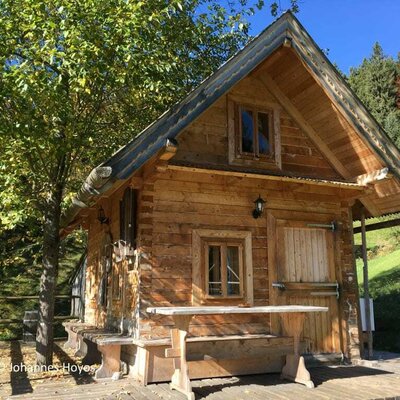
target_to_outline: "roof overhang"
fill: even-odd
[[[97,192],[102,193],[116,182],[126,180],[164,147],[167,141],[173,139],[215,102],[277,50],[282,46],[291,47],[316,80],[324,89],[327,94],[335,103],[360,135],[395,176],[400,180],[400,152],[390,140],[383,130],[357,97],[300,23],[290,12],[286,12],[259,35],[252,40],[240,51],[225,63],[213,74],[205,80],[184,99],[162,115],[125,146],[97,168],[110,168],[111,173],[103,187],[98,187]],[[67,211],[68,219],[64,215],[63,226],[68,225],[73,219],[72,214],[76,217],[76,210],[72,213]],[[97,196],[93,195],[91,201]]]
[[[169,170],[176,171],[180,171],[218,175],[242,178],[246,178],[259,179],[269,181],[275,181],[298,184],[302,184],[316,186],[322,186],[354,191],[361,192],[368,190],[368,186],[361,184],[349,182],[321,179],[309,178],[294,176],[284,176],[276,174],[255,172],[246,172],[236,169],[226,169],[206,168],[203,166],[194,166],[179,164],[169,164],[167,168]]]
[[[282,45],[288,46],[288,42],[305,65],[312,71],[315,78],[324,88],[326,92],[338,105],[343,113],[392,171],[400,178],[400,153],[383,130],[357,97],[300,23],[290,12],[286,12],[278,19],[223,65],[212,75],[204,81],[184,99],[165,113],[130,142],[101,165],[110,166],[113,170],[112,175],[117,179],[126,179],[137,169],[141,167],[149,158],[162,148],[165,143],[166,139],[174,138],[219,98],[227,92],[237,83],[246,76]]]

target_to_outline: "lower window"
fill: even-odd
[[[244,303],[252,305],[253,299],[252,243],[250,231],[235,231],[200,229],[193,230],[192,238],[193,242],[192,285],[193,294],[192,301],[194,305],[209,304],[227,304],[227,302],[232,305]]]
[[[204,249],[204,262],[206,282],[206,293],[208,297],[215,297],[222,298],[243,296],[243,248],[242,244],[236,243],[221,243],[215,242],[207,243],[206,241]]]

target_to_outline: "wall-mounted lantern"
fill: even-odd
[[[107,218],[105,214],[104,209],[100,206],[99,210],[98,208],[98,213],[97,217],[98,221],[102,224],[108,224],[109,222],[109,218]]]
[[[262,214],[264,210],[264,206],[266,202],[266,201],[262,199],[260,195],[259,196],[254,202],[255,204],[255,208],[253,211],[253,216],[255,219],[259,218]]]

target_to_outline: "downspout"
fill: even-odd
[[[94,199],[111,188],[113,183],[111,179],[112,171],[111,167],[100,166],[93,169],[85,180],[77,194],[72,200],[72,205],[61,215],[61,228],[66,228],[76,217],[82,209],[90,207]]]

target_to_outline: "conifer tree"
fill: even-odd
[[[350,70],[349,81],[351,87],[364,103],[376,119],[382,126],[396,145],[400,148],[400,120],[399,95],[400,60],[395,60],[391,57],[385,55],[382,48],[378,42],[373,47],[372,54],[369,58],[365,58],[360,66]]]

